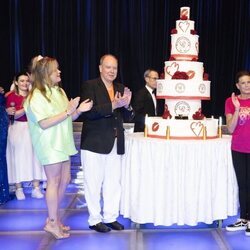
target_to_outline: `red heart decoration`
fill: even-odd
[[[171,65],[166,67],[165,73],[171,76],[172,77],[173,76],[175,72],[179,70],[179,64],[178,64],[175,62],[174,61]]]

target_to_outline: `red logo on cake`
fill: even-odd
[[[184,8],[182,8],[180,14],[180,18],[184,20],[187,19],[188,19],[189,10]]]
[[[187,71],[189,72],[186,72],[189,78],[190,79],[194,78],[195,74],[195,72],[191,70]]]
[[[152,131],[154,132],[158,131],[159,127],[159,123],[158,122],[154,122],[152,125]]]
[[[178,72],[179,67],[179,66],[180,65],[175,62],[174,61],[171,65],[166,67],[166,74],[170,75],[172,77],[177,70]]]

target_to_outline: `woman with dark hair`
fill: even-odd
[[[8,179],[10,184],[16,184],[16,189],[15,193],[18,200],[25,200],[25,195],[22,186],[22,182],[32,181],[33,185],[33,189],[31,195],[34,198],[43,198],[43,195],[40,189],[40,180],[46,179],[42,166],[39,163],[37,159],[33,149],[26,115],[23,106],[23,104],[29,92],[29,86],[30,84],[28,75],[24,72],[20,72],[15,76],[14,83],[14,89],[6,94],[6,103],[7,111],[9,115],[13,119],[10,119],[10,123],[8,131],[7,148],[6,155],[7,159],[8,173]]]
[[[227,125],[229,132],[232,133],[232,142],[231,146],[233,162],[234,167],[236,174],[239,190],[240,213],[240,217],[236,223],[227,226],[226,228],[228,231],[232,231],[245,230],[245,235],[250,237],[250,71],[239,71],[236,76],[236,86],[240,93],[239,95],[232,94],[226,101],[225,106],[225,110]]]
[[[6,154],[7,133],[8,131],[8,117],[5,108],[5,104],[4,91],[2,87],[0,87],[0,204],[2,204],[9,200],[9,190],[7,173]]]

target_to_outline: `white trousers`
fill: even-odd
[[[122,155],[117,155],[116,148],[116,139],[111,153],[107,154],[100,154],[85,150],[81,150],[81,159],[84,170],[84,187],[85,197],[87,204],[89,213],[89,217],[88,222],[90,226],[94,225],[100,222],[109,223],[115,221],[119,215],[119,211],[121,192],[121,186],[120,182],[121,178],[121,165]],[[102,192],[103,208],[103,213],[101,213],[101,194]]]

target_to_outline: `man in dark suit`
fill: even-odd
[[[142,132],[144,131],[145,121],[145,115],[152,116],[160,116],[163,114],[164,108],[164,100],[157,100],[156,97],[156,80],[160,78],[157,71],[152,69],[147,69],[144,74],[145,84],[146,82],[145,87],[144,87],[137,92],[134,98],[133,102],[133,106],[135,114],[134,122],[135,120],[134,132]]]
[[[85,196],[88,207],[89,215],[89,225],[90,229],[100,232],[107,232],[112,229],[117,230],[123,230],[124,226],[117,222],[117,218],[119,215],[119,207],[121,191],[120,181],[121,173],[121,155],[124,154],[124,140],[123,117],[132,115],[132,110],[130,103],[132,94],[130,90],[123,85],[114,82],[117,75],[118,60],[113,55],[108,54],[103,56],[100,60],[99,70],[101,74],[99,78],[85,82],[82,86],[81,98],[84,100],[88,98],[93,101],[93,106],[91,110],[82,114],[83,124],[81,139],[81,158],[84,169],[84,180]],[[103,200],[103,215],[101,215],[101,207],[100,203],[101,195],[101,191]]]

